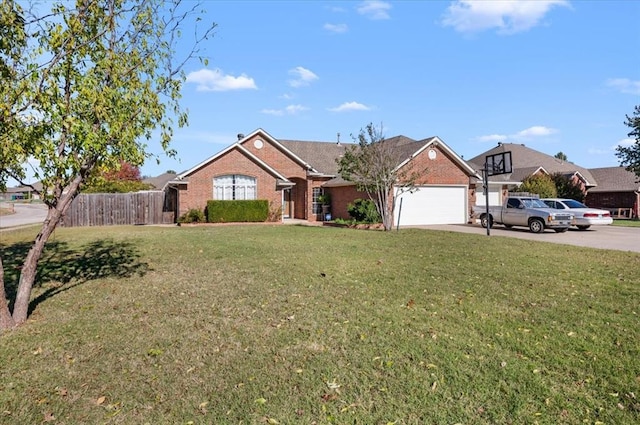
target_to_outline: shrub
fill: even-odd
[[[570,177],[564,174],[560,173],[553,173],[551,177],[556,187],[557,191],[557,198],[564,198],[573,199],[583,203],[586,195],[581,185],[577,181]]]
[[[556,185],[550,176],[546,174],[537,174],[526,177],[516,191],[519,192],[527,192],[537,194],[542,198],[555,198],[557,194]]]
[[[231,200],[227,201],[213,200],[207,201],[207,221],[212,223],[235,222],[265,222],[269,217],[269,205],[267,200]]]
[[[373,201],[369,199],[357,199],[353,203],[348,204],[347,210],[349,214],[356,222],[365,223],[378,223],[382,221]]]
[[[179,223],[198,223],[205,222],[206,220],[204,212],[198,209],[190,209],[190,210],[177,219]]]

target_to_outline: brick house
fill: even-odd
[[[639,218],[640,192],[640,178],[632,172],[627,170],[623,167],[605,167],[603,168],[595,168],[589,170],[598,182],[597,186],[590,189],[587,194],[585,203],[591,207],[609,210],[614,217],[619,218]]]
[[[348,145],[332,142],[317,142],[276,139],[260,128],[246,136],[240,134],[237,141],[221,151],[177,176],[170,184],[170,189],[176,191],[178,215],[182,215],[191,209],[204,209],[208,200],[253,199],[263,199],[268,200],[273,217],[284,220],[291,219],[300,219],[312,222],[325,219],[319,199],[322,194],[329,194],[331,198],[330,213],[333,218],[348,218],[347,205],[358,198],[367,198],[366,194],[358,191],[353,183],[345,181],[338,175],[337,159],[342,155]],[[394,216],[400,219],[400,225],[465,223],[469,221],[472,206],[475,201],[475,190],[470,184],[478,179],[476,172],[440,139],[433,137],[418,141],[402,136],[397,136],[383,141],[391,145],[398,156],[398,166],[425,171],[416,182],[418,191],[401,194],[402,210],[398,210],[398,202]]]
[[[596,186],[597,182],[590,170],[567,161],[562,160],[527,147],[523,144],[499,143],[497,146],[469,160],[470,165],[481,175],[485,159],[488,156],[507,152],[511,152],[512,168],[512,173],[492,176],[489,177],[489,204],[501,206],[509,191],[521,185],[524,179],[532,175],[561,173],[567,176],[582,187],[585,192]],[[482,187],[482,180],[475,183],[477,188],[476,205],[482,205],[486,203]]]

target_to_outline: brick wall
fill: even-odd
[[[304,168],[293,159],[268,141],[268,139],[262,137],[258,134],[242,142],[242,146],[282,175],[289,179],[296,178],[306,179],[306,169]],[[258,149],[253,143],[258,139],[263,140],[262,148]]]
[[[270,208],[280,208],[282,200],[282,191],[276,191],[276,178],[266,171],[258,164],[236,148],[227,152],[220,157],[190,174],[186,189],[179,191],[179,216],[193,208],[204,210],[208,200],[214,199],[213,190],[213,181],[215,177],[230,174],[241,174],[256,178],[257,190],[257,198],[269,200]]]

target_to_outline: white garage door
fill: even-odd
[[[489,185],[489,205],[494,206],[502,205],[501,198],[502,186],[495,186]],[[476,187],[476,201],[475,205],[486,206],[486,199],[484,195],[482,184],[478,184]]]
[[[400,216],[400,226],[415,225],[444,224],[463,224],[467,222],[467,187],[463,186],[420,186],[417,191],[410,193],[405,193],[400,196],[396,203],[396,208],[394,214],[394,226],[397,225]]]

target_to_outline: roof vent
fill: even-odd
[[[502,142],[498,142],[498,146],[502,146],[503,143]]]
[[[339,146],[341,145],[340,138],[340,134],[338,131],[337,136],[337,143],[335,143]]]
[[[237,135],[237,139],[240,140],[244,139],[245,135],[242,133],[238,133]]]

